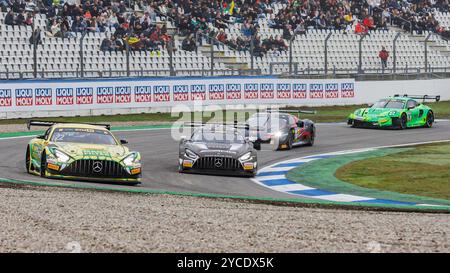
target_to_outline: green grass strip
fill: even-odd
[[[311,187],[338,193],[355,195],[359,196],[393,200],[397,201],[421,203],[436,205],[450,205],[450,200],[447,200],[393,192],[366,188],[342,181],[334,176],[337,169],[354,161],[370,158],[378,157],[401,152],[414,148],[385,148],[372,151],[345,155],[341,155],[329,158],[321,159],[309,162],[288,172],[287,177],[288,179]]]

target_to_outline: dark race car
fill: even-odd
[[[292,110],[269,110],[267,111],[253,114],[247,121],[250,130],[249,135],[264,143],[271,143],[276,150],[290,149],[295,146],[307,145],[312,146],[314,143],[316,135],[316,130],[314,122],[308,119],[301,119],[297,116],[292,115],[291,113],[301,113],[314,114],[316,111]]]
[[[257,157],[256,150],[260,150],[260,144],[256,141],[252,142],[245,135],[246,129],[246,125],[230,124],[213,124],[192,123],[184,125],[195,128],[190,138],[181,138],[179,146],[179,171],[189,173],[204,173],[224,175],[232,175],[253,177],[257,171]],[[244,133],[239,132],[240,128]]]

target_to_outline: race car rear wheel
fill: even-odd
[[[25,159],[25,166],[27,173],[31,174],[31,164],[30,149],[28,145],[26,152]]]
[[[40,172],[41,177],[46,177],[47,167],[46,156],[45,151],[42,155],[41,159],[41,163]]]
[[[431,128],[434,122],[434,115],[432,111],[429,111],[427,114],[425,126],[427,128]]]

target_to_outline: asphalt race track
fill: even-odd
[[[261,186],[247,178],[186,174],[179,174],[177,170],[178,150],[178,142],[172,139],[168,128],[159,130],[151,130],[115,132],[116,137],[130,141],[128,145],[132,150],[140,151],[143,159],[144,171],[141,187],[162,190],[182,192],[207,193],[230,195],[265,197],[292,197],[292,195],[276,192]],[[387,130],[353,129],[342,123],[318,124],[316,141],[314,147],[299,147],[289,151],[272,151],[270,145],[263,145],[262,150],[258,152],[259,168],[284,160],[310,155],[344,150],[430,141],[450,139],[450,121],[439,121],[430,129],[423,128],[402,130]],[[30,137],[11,139],[0,139],[0,178],[34,181],[47,181],[45,179],[27,174],[24,165],[25,148]],[[114,185],[114,187],[129,187],[121,185]],[[90,182],[74,182],[78,183],[86,183],[95,184]]]

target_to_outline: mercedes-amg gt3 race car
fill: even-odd
[[[193,131],[190,138],[182,137],[179,146],[179,171],[187,173],[203,173],[223,175],[229,175],[253,177],[257,171],[257,155],[256,150],[260,150],[260,143],[257,141],[252,141],[244,135],[247,130],[247,125],[219,123],[190,123],[183,126],[192,127]]]
[[[268,111],[253,114],[247,121],[250,131],[249,135],[256,138],[264,143],[271,143],[275,150],[291,149],[295,146],[307,145],[312,146],[314,143],[316,135],[316,130],[314,122],[308,119],[301,119],[297,116],[290,114],[295,112],[298,116],[300,113],[311,114],[315,114],[315,111],[295,110],[266,110]]]
[[[440,99],[440,96],[433,96],[421,95],[423,96],[394,95],[394,96],[379,100],[369,108],[364,108],[358,109],[348,117],[348,124],[353,127],[374,128],[389,128],[404,129],[414,127],[425,127],[429,128],[433,125],[435,116],[433,111],[430,107],[423,104],[426,100],[435,100],[437,103]],[[416,100],[422,100],[422,103],[421,103]]]
[[[142,171],[140,152],[130,152],[128,148],[122,145],[128,143],[124,140],[118,141],[109,131],[110,125],[53,122],[32,120],[28,122],[28,130],[32,126],[40,126],[49,127],[44,134],[33,139],[27,144],[25,159],[25,166],[28,173],[50,178],[96,181],[119,182],[129,184],[139,184]]]

